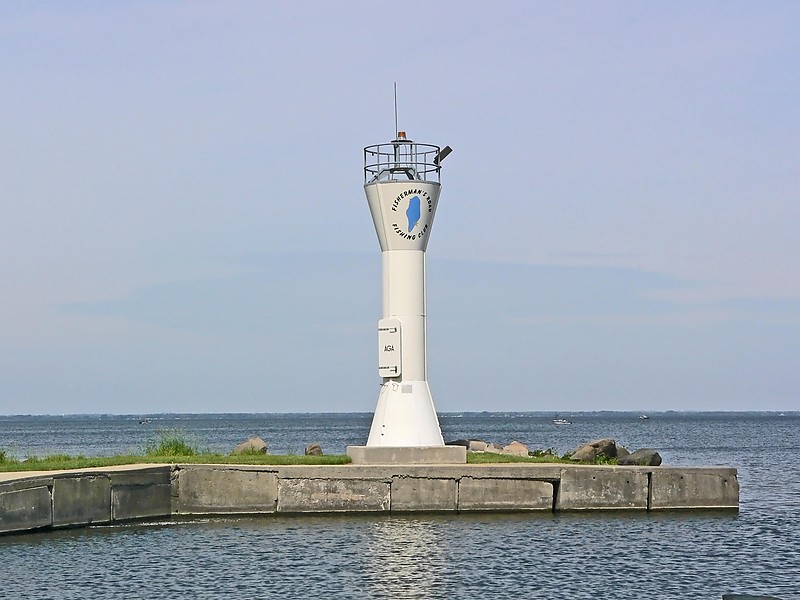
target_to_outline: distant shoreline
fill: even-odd
[[[545,417],[568,416],[625,415],[638,416],[645,413],[651,416],[696,415],[731,415],[754,416],[760,415],[789,416],[800,416],[800,410],[761,410],[757,411],[693,410],[674,410],[656,411],[644,409],[638,410],[599,410],[593,411],[560,409],[548,411],[517,411],[513,410],[483,411],[437,411],[438,416],[452,417],[474,416],[478,417],[493,416],[501,417],[520,416]],[[296,418],[306,416],[334,415],[351,417],[356,416],[372,417],[373,412],[350,411],[287,412],[173,412],[151,413],[34,413],[0,414],[0,418],[28,418],[41,417],[64,418],[104,418],[102,417],[141,419],[146,418],[195,416],[261,416],[265,415]]]

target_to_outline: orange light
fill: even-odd
[[[398,131],[397,134],[397,138],[400,139],[406,139],[406,132],[402,131]]]

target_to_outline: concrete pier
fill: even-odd
[[[0,473],[0,534],[183,515],[374,513],[503,511],[507,512],[620,510],[651,511],[674,509],[739,509],[739,488],[736,469],[721,467],[633,467],[524,463],[507,464],[286,466],[212,465],[136,465],[40,473]]]

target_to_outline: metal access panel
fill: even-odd
[[[378,324],[378,354],[379,376],[385,378],[392,378],[400,376],[402,371],[401,346],[401,322],[397,319],[381,319]]]

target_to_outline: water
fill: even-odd
[[[741,507],[740,513],[691,511],[643,514],[597,514],[288,517],[176,520],[0,537],[0,596],[12,598],[148,598],[152,597],[233,598],[401,598],[482,597],[660,599],[720,599],[723,593],[769,594],[785,599],[800,597],[800,413],[655,413],[646,421],[631,413],[581,413],[575,414],[485,413],[441,416],[445,438],[473,437],[504,443],[517,439],[534,448],[554,448],[561,453],[597,437],[611,437],[632,450],[644,445],[657,448],[668,465],[729,465],[739,468]],[[59,452],[98,455],[141,450],[162,429],[179,430],[203,448],[224,451],[251,435],[262,435],[273,452],[301,452],[306,443],[320,442],[327,453],[341,453],[348,444],[364,444],[371,415],[259,415],[196,415],[0,417],[0,447],[19,457]],[[554,416],[570,418],[572,426],[553,426]]]

